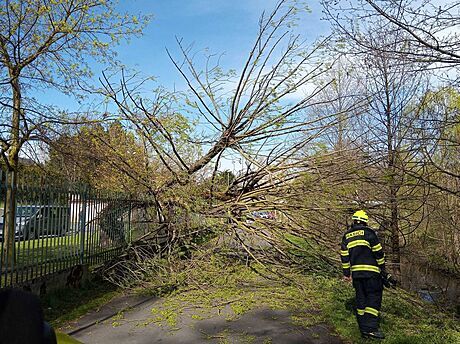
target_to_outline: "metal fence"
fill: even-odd
[[[0,172],[0,236],[1,240],[0,263],[1,271],[0,288],[20,284],[33,279],[61,271],[80,264],[96,265],[118,256],[131,241],[135,230],[133,224],[147,222],[133,212],[133,203],[138,210],[140,202],[120,194],[96,191],[85,187],[56,186],[24,183],[14,186],[8,174]],[[14,240],[5,241],[5,206],[15,203],[16,214],[14,224]],[[133,222],[133,215],[139,219]],[[16,200],[12,202],[13,194]],[[10,224],[10,234],[13,229]]]

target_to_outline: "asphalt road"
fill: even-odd
[[[112,318],[99,322],[73,334],[73,337],[87,344],[111,344],[115,343],[144,344],[161,343],[165,344],[182,343],[228,343],[293,344],[297,343],[308,344],[336,344],[343,343],[338,337],[334,336],[326,325],[318,325],[308,328],[304,328],[293,324],[289,312],[284,310],[258,309],[249,312],[234,320],[228,320],[228,312],[231,312],[230,308],[202,319],[191,317],[196,313],[197,309],[188,309],[178,316],[177,323],[172,327],[166,324],[159,324],[151,321],[152,317],[152,309],[160,304],[162,300],[148,300],[137,306]],[[118,301],[119,305],[111,308],[113,312],[120,305]],[[93,318],[98,316],[93,314]]]

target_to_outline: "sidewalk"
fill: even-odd
[[[85,315],[77,320],[70,322],[63,328],[60,329],[67,334],[74,336],[78,333],[83,331],[97,324],[105,321],[122,312],[138,307],[145,303],[150,302],[155,298],[150,296],[132,295],[127,294],[117,297],[98,309],[89,312]]]
[[[289,344],[337,344],[344,343],[338,337],[334,336],[326,325],[319,324],[306,328],[293,324],[290,311],[283,310],[274,310],[267,308],[261,308],[255,309],[235,318],[230,307],[226,307],[222,310],[214,310],[205,316],[199,316],[201,310],[197,308],[188,308],[175,315],[171,315],[169,323],[159,322],[155,319],[155,310],[160,309],[163,300],[159,299],[136,297],[126,297],[114,300],[105,306],[98,312],[92,312],[72,325],[72,329],[66,332],[84,343],[91,344],[121,343],[138,344],[165,343],[163,344],[184,343],[198,344],[203,343],[255,343],[266,344],[270,343]],[[131,306],[131,308],[121,312],[119,311]]]

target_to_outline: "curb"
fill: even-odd
[[[89,328],[99,323],[109,319],[121,312],[124,312],[132,308],[134,308],[146,303],[149,301],[159,298],[155,296],[149,296],[139,301],[134,304],[130,305],[129,304],[120,309],[118,309],[103,317],[80,326],[75,329],[73,329],[70,331],[63,331],[67,334],[71,336]],[[107,304],[106,305],[110,305],[110,302]]]

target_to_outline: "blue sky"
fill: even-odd
[[[128,45],[122,45],[117,49],[119,60],[129,67],[140,71],[146,76],[156,76],[158,84],[171,88],[182,90],[186,88],[184,80],[175,69],[165,51],[167,47],[175,57],[180,57],[175,37],[182,38],[186,45],[193,43],[193,51],[198,53],[207,47],[211,53],[222,54],[221,65],[224,69],[231,69],[240,70],[256,38],[258,26],[258,21],[263,11],[270,12],[278,1],[273,0],[135,0],[121,1],[121,9],[133,13],[152,13],[155,17],[145,30],[141,38],[132,40]],[[312,13],[304,13],[298,27],[301,34],[308,40],[313,42],[321,35],[327,34],[329,26],[326,22],[321,21],[321,8],[318,1],[307,2]],[[240,170],[242,166],[241,160],[229,152],[224,155],[221,161],[220,170]]]
[[[129,43],[123,42],[114,49],[118,54],[118,60],[128,68],[141,72],[142,77],[155,76],[157,83],[170,89],[182,90],[186,88],[185,83],[167,56],[166,47],[170,50],[174,57],[180,57],[175,37],[182,38],[185,45],[193,44],[193,51],[199,53],[206,49],[215,54],[223,54],[220,65],[226,70],[231,69],[240,70],[256,38],[258,21],[263,11],[270,12],[279,0],[143,0],[120,0],[119,5],[120,12],[127,12],[131,14],[153,14],[153,19],[145,29],[143,35],[138,38],[132,38]],[[306,1],[311,10],[310,14],[303,14],[298,28],[305,37],[312,42],[321,35],[328,33],[328,24],[321,20],[321,8],[318,1]],[[50,103],[71,111],[83,110],[75,101],[52,90],[44,90],[35,95],[46,103]],[[94,66],[94,82],[96,83],[104,66]]]
[[[167,47],[175,57],[180,57],[175,37],[182,38],[185,45],[193,44],[193,51],[198,53],[207,48],[211,53],[222,54],[221,65],[226,70],[231,69],[240,70],[243,66],[249,52],[257,36],[258,21],[263,11],[270,12],[279,0],[143,0],[119,0],[120,12],[128,12],[132,14],[153,14],[153,19],[145,29],[141,38],[132,38],[128,44],[124,42],[115,49],[118,54],[118,60],[129,68],[141,72],[142,76],[156,76],[156,84],[164,86],[169,89],[184,90],[186,86],[184,81],[167,56],[166,49]],[[297,29],[309,41],[313,42],[320,36],[328,33],[328,24],[321,20],[321,8],[318,1],[307,2],[312,13],[303,13]],[[72,111],[85,110],[84,107],[91,108],[91,104],[83,105],[83,109],[73,99],[63,96],[58,96],[50,89],[38,95],[43,102],[50,102],[62,108]],[[235,162],[226,158],[225,168],[233,170]],[[94,66],[96,84],[102,66]],[[237,168],[242,165],[236,162]]]
[[[182,38],[185,44],[194,44],[193,50],[198,53],[207,47],[211,53],[224,54],[220,63],[224,69],[230,69],[240,70],[256,38],[259,18],[264,10],[270,12],[276,4],[278,0],[169,0],[132,0],[123,3],[122,9],[131,12],[137,12],[142,8],[144,13],[153,13],[154,18],[146,29],[142,38],[133,40],[128,46],[122,46],[118,49],[119,59],[129,67],[142,71],[143,74],[156,76],[158,83],[167,87],[181,90],[185,88],[185,83],[170,61],[164,49],[168,48],[174,56],[179,57],[175,37]],[[321,10],[319,2],[308,2],[311,12],[303,14],[298,29],[311,42],[315,41],[319,36],[328,32],[328,24],[321,21]],[[232,153],[227,153],[222,157],[220,169],[238,170],[242,168],[241,160],[237,157],[232,157]]]
[[[121,1],[121,10],[128,11],[132,13],[152,13],[154,18],[145,31],[143,36],[117,48],[120,60],[129,67],[137,69],[146,75],[156,76],[159,83],[168,87],[174,86],[179,87],[183,86],[183,81],[167,57],[165,49],[168,48],[175,56],[179,56],[175,37],[183,38],[186,44],[194,43],[194,51],[198,51],[208,48],[211,52],[224,55],[222,61],[224,67],[238,70],[242,65],[247,54],[256,37],[258,20],[263,10],[270,11],[278,1],[272,0],[136,0]],[[328,24],[320,21],[321,11],[318,1],[308,3],[313,13],[304,15],[301,26],[307,37],[313,41],[319,35],[327,32]]]

